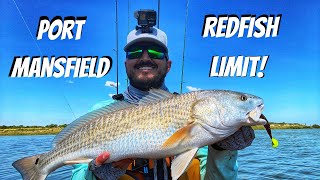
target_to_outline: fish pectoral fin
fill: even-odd
[[[84,158],[80,158],[76,159],[64,161],[64,164],[67,165],[79,164],[88,163],[92,161],[94,159]]]
[[[190,163],[195,155],[199,148],[195,148],[190,150],[178,155],[178,156],[173,159],[171,166],[171,175],[173,180],[175,180],[179,178],[186,170],[190,164]]]
[[[164,148],[168,148],[180,143],[181,142],[188,136],[189,136],[191,129],[191,128],[195,125],[190,123],[186,126],[182,128],[177,131],[164,142],[162,146]]]

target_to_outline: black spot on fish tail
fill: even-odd
[[[39,157],[43,154],[38,154],[38,155],[27,157],[20,159],[16,161],[12,164],[15,169],[19,172],[24,180],[45,180],[46,176],[47,178],[48,173],[44,172],[42,168],[36,165],[38,163]]]
[[[35,165],[37,165],[39,160],[39,158],[37,158],[35,162]]]

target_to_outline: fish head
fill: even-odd
[[[207,107],[202,107],[202,111],[207,111],[205,116],[207,120],[212,121],[206,123],[211,123],[211,125],[217,127],[217,126],[224,127],[237,127],[246,126],[263,125],[267,123],[266,120],[260,118],[261,115],[264,108],[264,103],[262,98],[249,94],[231,91],[221,90],[213,90],[211,91],[203,92],[202,97],[204,101],[203,105]]]

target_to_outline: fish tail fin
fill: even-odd
[[[37,166],[39,158],[40,155],[36,155],[34,156],[26,157],[18,160],[13,163],[12,166],[17,169],[22,176],[24,180],[44,180],[48,174],[42,174]]]

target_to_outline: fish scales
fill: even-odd
[[[54,157],[62,154],[58,152],[62,152],[67,155],[82,149],[92,149],[96,148],[95,156],[104,151],[108,151],[111,153],[110,162],[112,159],[113,155],[118,154],[120,149],[127,149],[135,147],[140,140],[141,144],[145,144],[144,148],[153,148],[163,142],[175,131],[185,125],[190,117],[190,111],[191,105],[195,96],[192,94],[186,94],[150,105],[133,108],[129,108],[122,111],[117,111],[104,116],[95,120],[84,126],[78,131],[61,141],[51,153],[47,153],[45,158],[55,159]],[[77,155],[91,154],[83,150]],[[124,154],[119,158],[131,157],[130,154]],[[123,142],[123,138],[120,137],[129,137],[129,141]],[[46,160],[47,164],[49,164],[50,160]],[[147,138],[147,136],[151,136],[153,138]],[[138,153],[131,153],[140,155],[138,150]],[[145,139],[152,140],[147,142]],[[157,129],[156,133],[152,132]],[[118,151],[113,153],[111,152],[117,150]],[[144,149],[139,147],[135,148]]]
[[[135,113],[140,115],[136,116],[131,116],[132,110],[125,118],[129,117],[128,119],[120,121],[124,124],[132,127],[122,128],[121,123],[119,125],[120,129],[114,131],[117,133],[113,138],[118,139],[116,138],[121,138],[126,139],[130,143],[121,143],[119,140],[121,148],[126,148],[133,149],[139,141],[146,146],[145,148],[152,146],[157,142],[159,146],[159,140],[165,135],[164,131],[165,132],[170,123],[179,125],[177,119],[182,119],[173,116],[173,114],[168,112],[173,108],[162,109],[161,103],[154,105],[147,106],[143,106],[138,108]],[[169,103],[166,105],[170,106],[174,105],[178,103],[178,101],[176,102],[168,100],[162,103]],[[177,125],[176,129],[184,125],[186,121],[189,116],[186,116],[183,123],[181,123],[179,127]],[[109,146],[119,146],[114,143],[114,144]],[[145,136],[150,136],[154,138],[148,138]],[[178,115],[183,113],[174,113]],[[144,148],[139,148],[138,151]],[[144,140],[146,139],[150,142]],[[178,109],[179,111],[182,109]],[[167,116],[164,115],[167,114]]]

